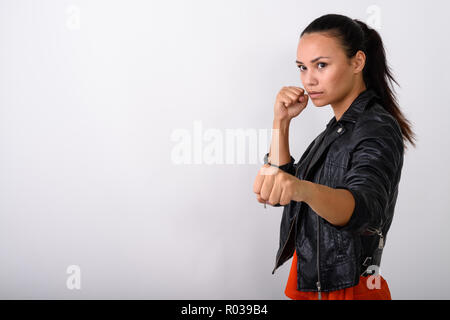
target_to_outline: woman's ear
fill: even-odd
[[[360,50],[358,50],[358,51],[353,58],[354,72],[357,73],[362,72],[362,71],[364,68],[366,60],[366,56],[364,52]]]

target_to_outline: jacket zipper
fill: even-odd
[[[319,241],[320,233],[320,228],[319,217],[317,214],[316,218],[317,216],[317,262],[318,278],[318,282],[316,283],[318,290],[318,300],[321,300],[321,293],[320,274],[320,245]]]
[[[380,237],[379,241],[379,245],[378,247],[379,249],[383,249],[384,245],[384,239],[383,235],[381,231],[377,230],[377,232]]]
[[[272,272],[273,275],[276,269],[277,269],[278,263],[282,255],[288,241],[289,240],[292,229],[295,224],[297,217],[297,215],[296,214],[293,221],[291,224],[287,239],[283,247],[279,257],[276,260],[275,266]],[[298,165],[295,172],[295,177],[297,177],[298,171],[298,167],[300,166]],[[294,240],[294,247],[295,245],[295,238]]]
[[[367,228],[368,231],[373,232],[378,234],[380,238],[379,241],[378,249],[379,247],[379,249],[383,249],[384,245],[384,238],[381,230],[380,229],[372,228]]]
[[[367,231],[378,234],[380,238],[379,239],[378,249],[381,250],[384,248],[384,239],[381,229],[371,228],[370,227],[366,229]],[[367,270],[363,272],[363,274],[366,273]]]

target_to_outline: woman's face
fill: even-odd
[[[356,56],[351,59],[347,58],[344,51],[340,46],[336,38],[327,36],[323,33],[312,33],[305,34],[300,38],[297,50],[297,64],[300,69],[300,77],[305,91],[309,94],[311,99],[315,106],[323,106],[341,101],[348,95],[355,86],[356,82],[362,80],[356,76],[363,70],[360,66],[361,62],[360,51]],[[312,96],[310,92],[323,92],[316,97]]]

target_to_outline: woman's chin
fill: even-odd
[[[313,103],[315,107],[322,107],[327,105],[329,104],[323,101],[312,101],[312,103]]]

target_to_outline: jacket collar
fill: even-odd
[[[341,122],[350,122],[355,123],[360,114],[362,113],[373,99],[381,100],[380,96],[376,94],[374,90],[369,88],[364,91],[360,93],[350,106],[344,113],[341,117],[339,121],[337,121],[340,125]],[[334,115],[327,124],[327,128],[335,122],[337,122]]]

